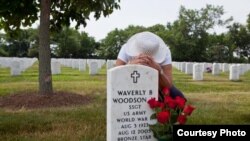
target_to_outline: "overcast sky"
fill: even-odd
[[[101,17],[97,22],[93,17],[87,22],[87,26],[84,28],[81,27],[80,30],[87,32],[90,36],[94,37],[97,41],[106,37],[107,33],[115,29],[115,28],[122,29],[126,28],[129,25],[141,25],[146,27],[151,26],[157,24],[161,24],[166,25],[167,22],[172,22],[178,18],[179,9],[181,5],[189,9],[197,9],[204,8],[208,4],[223,6],[225,13],[223,17],[225,19],[231,16],[233,16],[235,22],[240,22],[238,23],[246,24],[247,16],[250,12],[250,0],[121,0],[120,5],[120,9],[115,11],[108,17],[105,18]],[[223,28],[217,28],[213,31],[218,32],[223,32]]]

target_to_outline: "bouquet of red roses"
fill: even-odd
[[[173,129],[173,125],[176,124],[185,124],[187,120],[187,117],[191,115],[191,114],[195,108],[191,105],[186,105],[186,100],[183,98],[178,96],[173,99],[169,94],[169,89],[164,87],[163,91],[164,95],[164,99],[162,101],[158,101],[154,98],[149,99],[148,102],[149,106],[156,112],[152,114],[151,119],[157,119],[157,123],[152,125],[150,125],[150,129],[151,129],[153,133],[155,138],[166,141],[167,140],[172,140]]]

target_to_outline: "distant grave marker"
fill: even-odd
[[[239,80],[239,75],[240,77],[239,70],[239,69],[237,65],[231,65],[230,68],[229,80],[235,81]]]
[[[21,74],[21,65],[19,61],[13,61],[11,64],[11,76],[16,76]]]
[[[92,60],[89,64],[89,74],[92,75],[96,75],[98,72],[98,63],[93,61]]]
[[[193,65],[193,80],[203,80],[203,72],[202,65],[197,63]]]
[[[216,63],[214,63],[212,69],[212,75],[219,75],[220,73],[220,64]]]

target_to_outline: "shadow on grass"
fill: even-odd
[[[241,120],[246,123],[250,124],[250,113],[248,114],[242,114],[241,116]]]
[[[83,74],[79,74],[69,73],[64,73],[62,74],[53,74],[53,76],[81,76]]]
[[[216,79],[205,79],[201,81],[198,81],[192,80],[188,82],[237,82],[235,83],[239,82],[243,82],[243,80],[232,81],[228,80],[218,79],[214,80]]]

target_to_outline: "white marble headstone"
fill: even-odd
[[[245,64],[239,64],[237,65],[239,70],[239,75],[244,75],[245,71],[246,73],[246,68]]]
[[[229,70],[229,64],[225,63],[223,63],[222,68],[223,73],[224,72],[228,72]]]
[[[193,63],[186,63],[186,71],[185,69],[186,72],[184,73],[188,74],[192,74],[193,72]]]
[[[52,74],[61,74],[61,65],[59,61],[51,61],[51,70]]]
[[[19,61],[13,61],[11,64],[11,76],[16,76],[21,74],[21,65]]]
[[[98,69],[101,69],[102,67],[106,62],[106,60],[100,59],[101,60],[97,60],[98,64]]]
[[[203,80],[203,72],[202,65],[197,63],[193,65],[193,80]]]
[[[212,75],[219,75],[220,73],[220,64],[218,63],[213,63],[212,71]]]
[[[151,121],[150,117],[153,113],[149,106],[147,102],[150,98],[155,97],[157,100],[158,92],[158,73],[156,70],[146,66],[138,65],[126,65],[113,68],[108,70],[107,81],[107,141],[124,141],[128,140],[143,141],[156,141],[151,130],[149,129],[149,125],[156,121]]]
[[[231,65],[230,68],[229,80],[235,81],[239,80],[239,75],[240,77],[238,66],[236,65]]]
[[[181,65],[181,72],[185,72],[186,70],[186,62],[182,62]]]
[[[86,60],[84,59],[80,59],[79,62],[79,71],[85,71],[86,69]]]
[[[91,61],[89,64],[89,74],[92,75],[96,75],[98,72],[98,62],[94,61]]]
[[[78,59],[74,59],[73,68],[74,69],[79,69],[79,60]]]
[[[106,68],[107,70],[113,68],[115,65],[115,60],[107,60],[106,64]]]

